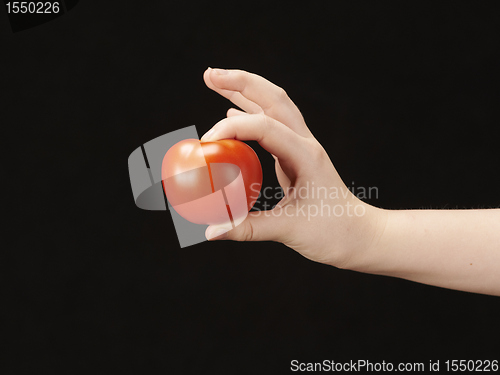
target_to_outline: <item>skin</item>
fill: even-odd
[[[355,197],[346,187],[323,147],[313,136],[300,112],[283,89],[257,75],[242,70],[208,69],[202,75],[207,86],[228,99],[243,111],[233,108],[228,110],[227,117],[217,123],[201,138],[202,142],[231,138],[244,141],[255,140],[275,158],[277,178],[282,188],[288,193],[278,205],[270,211],[251,212],[243,222],[232,230],[226,225],[210,226],[205,234],[209,240],[264,241],[281,242],[309,259],[344,269],[403,278],[421,283],[459,290],[500,296],[500,209],[442,210],[386,210],[369,205]],[[337,191],[334,196],[323,192]],[[301,191],[308,194],[297,194]]]

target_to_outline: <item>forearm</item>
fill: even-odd
[[[500,295],[500,209],[472,210],[381,210],[382,224],[370,250],[364,253],[352,264],[351,269],[364,272],[398,277],[427,284],[453,289],[487,294]]]

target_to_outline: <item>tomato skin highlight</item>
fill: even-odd
[[[244,210],[245,217],[258,198],[262,184],[262,170],[259,159],[253,149],[245,143],[232,139],[226,139],[213,142],[201,142],[196,139],[187,139],[179,142],[170,148],[163,159],[162,168],[162,180],[165,193],[171,205],[182,217],[191,222],[199,224],[219,224],[227,221],[235,215],[241,216]],[[229,199],[230,211],[225,205]]]

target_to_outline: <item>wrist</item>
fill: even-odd
[[[341,268],[356,271],[367,272],[375,267],[380,258],[381,250],[380,245],[383,239],[386,235],[386,229],[389,221],[390,211],[370,205],[361,201],[359,202],[365,206],[365,213],[359,219],[356,231],[359,235],[360,240],[356,242],[356,246],[353,246],[350,250],[347,260]]]

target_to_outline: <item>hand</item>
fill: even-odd
[[[242,224],[233,229],[227,225],[210,226],[205,234],[209,240],[227,239],[239,241],[278,241],[290,247],[309,259],[347,269],[353,259],[364,256],[383,230],[386,217],[385,211],[369,205],[355,197],[342,181],[324,149],[311,133],[298,109],[283,89],[257,75],[239,70],[208,69],[203,76],[207,86],[228,99],[244,111],[232,108],[227,111],[227,118],[220,121],[201,138],[202,142],[231,138],[242,140],[255,140],[275,158],[275,166],[278,181],[286,195],[272,210],[251,212]]]

